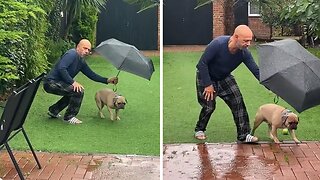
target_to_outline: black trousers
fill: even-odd
[[[212,82],[216,93],[215,95],[223,99],[224,101],[232,111],[234,122],[237,128],[237,139],[241,141],[245,140],[246,136],[251,131],[249,122],[249,118],[243,98],[239,88],[233,76],[230,75],[223,80]],[[205,99],[203,94],[205,87],[200,85],[201,80],[197,72],[196,78],[197,94],[198,102],[202,107],[197,124],[196,125],[195,131],[205,131],[210,118],[216,107],[216,97],[212,100],[208,101]]]
[[[82,92],[77,92],[73,91],[73,86],[65,83],[61,81],[45,80],[43,85],[46,92],[57,95],[62,96],[62,98],[56,102],[56,103],[49,107],[49,111],[54,114],[57,114],[67,107],[66,111],[64,115],[64,120],[68,120],[76,116],[79,112],[84,94],[84,90],[80,91]]]

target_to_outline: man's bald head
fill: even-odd
[[[76,49],[78,53],[81,57],[83,57],[89,54],[91,50],[91,45],[90,41],[86,39],[82,39],[77,45]]]
[[[246,25],[240,25],[236,27],[234,31],[234,35],[250,37],[254,36],[253,35],[253,34],[250,28]]]
[[[236,39],[236,44],[239,49],[247,48],[251,43],[253,37],[253,33],[250,28],[246,25],[240,25],[236,27],[234,31],[233,38]]]

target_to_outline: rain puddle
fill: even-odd
[[[159,157],[155,156],[156,157],[146,156],[137,156],[133,155],[131,156],[127,155],[127,156],[118,155],[116,156],[109,156],[103,159],[102,163],[100,163],[98,168],[94,170],[92,179],[97,180],[122,180],[126,179],[135,180],[159,180],[160,176],[160,162]]]
[[[165,145],[164,149],[163,178],[165,180],[190,179],[208,180],[215,179],[271,179],[274,171],[279,168],[275,160],[267,159],[262,156],[258,156],[253,153],[244,153],[243,146],[249,146],[251,145],[225,144],[184,144],[182,145]]]

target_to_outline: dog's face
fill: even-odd
[[[286,121],[285,126],[289,129],[297,130],[295,129],[297,129],[298,122],[299,124],[299,119],[297,115],[293,113],[289,113]]]
[[[127,101],[126,100],[124,96],[116,96],[114,99],[114,104],[117,109],[124,109]]]

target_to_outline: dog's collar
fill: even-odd
[[[281,113],[281,119],[283,123],[281,124],[285,126],[285,124],[289,116],[289,113],[292,113],[292,111],[288,109],[284,109]]]

